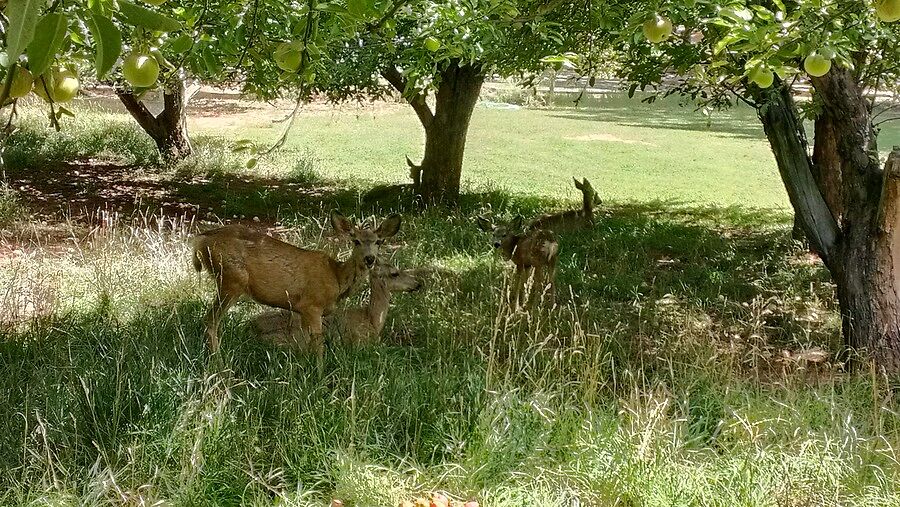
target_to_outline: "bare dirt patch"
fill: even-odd
[[[621,138],[612,134],[604,133],[600,133],[598,134],[592,134],[579,136],[569,137],[567,139],[579,141],[598,142],[611,142],[627,144],[635,144],[654,147],[658,145],[640,140]]]

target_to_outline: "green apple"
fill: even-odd
[[[820,54],[814,52],[806,57],[804,61],[804,69],[810,76],[817,77],[821,77],[828,73],[832,65],[831,60]]]
[[[34,80],[32,74],[29,70],[20,66],[16,68],[16,73],[12,80],[11,86],[8,97],[13,99],[23,97],[29,93],[32,89]]]
[[[123,63],[122,70],[123,76],[128,83],[137,88],[148,88],[155,85],[159,76],[159,64],[153,56],[136,52],[127,56]]]
[[[427,50],[431,52],[435,52],[439,50],[441,46],[441,42],[437,38],[433,37],[429,37],[424,40],[424,45]]]
[[[39,78],[35,80],[33,89],[34,93],[41,97],[47,102],[64,103],[71,101],[77,94],[80,84],[76,75],[72,72],[68,70],[57,70],[51,71],[47,71]]]
[[[68,70],[65,70],[55,73],[54,78],[55,83],[54,88],[55,101],[59,103],[65,103],[70,101],[76,96],[80,86],[80,83],[76,75],[72,72]]]
[[[900,0],[876,0],[875,5],[877,15],[880,20],[886,22],[894,22],[900,19]]]
[[[644,22],[642,28],[644,36],[652,43],[659,43],[667,39],[672,34],[673,28],[671,21],[667,18],[659,15],[656,15]]]
[[[770,70],[760,66],[753,69],[749,74],[748,78],[760,88],[765,89],[771,87],[774,82],[774,73]]]
[[[283,42],[277,46],[274,55],[276,65],[281,69],[288,72],[296,72],[300,67],[302,59],[302,53],[304,46],[302,41],[294,41],[292,42]]]

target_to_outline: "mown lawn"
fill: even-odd
[[[833,351],[839,339],[832,285],[819,264],[790,240],[784,193],[751,112],[738,110],[707,120],[671,103],[646,105],[611,96],[581,109],[501,109],[490,103],[477,109],[467,151],[468,192],[458,209],[422,211],[397,200],[363,204],[360,194],[376,182],[400,181],[405,173],[404,153],[416,157],[422,138],[412,113],[393,107],[302,115],[286,148],[250,171],[228,147],[242,137],[270,143],[280,129],[262,118],[195,117],[197,157],[170,171],[153,165],[153,148],[125,118],[85,108],[61,134],[42,129],[38,115],[25,111],[22,127],[5,151],[10,185],[2,192],[3,256],[0,262],[0,313],[4,334],[0,351],[0,505],[325,505],[333,497],[355,506],[388,506],[435,490],[494,506],[845,505],[898,505],[900,418],[894,383],[870,372],[846,374],[831,362],[809,363],[791,358],[813,347]],[[190,269],[188,236],[234,217],[280,227],[280,234],[297,245],[336,249],[321,233],[326,215],[334,207],[358,218],[401,211],[405,220],[392,261],[403,267],[429,267],[425,292],[397,297],[381,345],[359,350],[332,347],[327,356],[326,375],[319,379],[309,358],[255,340],[248,319],[261,310],[248,302],[231,311],[223,332],[224,369],[207,365],[200,320],[213,288]],[[504,300],[509,267],[497,259],[472,221],[479,213],[528,216],[575,201],[571,175],[590,177],[606,201],[593,230],[561,236],[558,307],[530,314],[513,311]],[[53,213],[52,192],[72,210],[67,223]],[[102,208],[85,216],[78,206]]]

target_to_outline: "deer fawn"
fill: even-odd
[[[297,312],[301,318],[304,331],[308,333],[321,370],[324,351],[322,335],[322,318],[333,310],[337,301],[349,295],[376,262],[380,247],[385,239],[394,236],[399,230],[402,221],[399,215],[390,216],[375,230],[355,226],[348,219],[337,213],[332,213],[331,222],[335,230],[351,239],[354,245],[351,257],[345,261],[338,261],[323,252],[301,249],[244,226],[230,225],[200,234],[194,240],[193,263],[198,272],[205,269],[214,276],[217,287],[217,295],[205,319],[209,349],[215,354],[219,349],[218,330],[220,321],[227,310],[240,297],[245,295],[262,304]]]
[[[523,220],[521,215],[506,225],[496,225],[486,218],[478,217],[478,224],[483,231],[492,233],[493,247],[498,250],[503,258],[512,261],[516,267],[516,274],[513,284],[513,298],[515,306],[519,306],[524,286],[532,274],[533,291],[540,292],[547,286],[552,301],[555,294],[555,281],[559,247],[555,234],[549,230],[537,229],[523,230]]]
[[[583,195],[583,204],[582,209],[544,215],[534,220],[529,226],[530,229],[541,229],[557,231],[562,231],[586,228],[592,228],[594,221],[594,206],[602,203],[600,196],[593,188],[589,181],[585,177],[581,183],[574,177],[572,178],[577,189],[581,190]]]
[[[395,292],[415,292],[423,286],[413,270],[401,270],[393,266],[379,262],[369,271],[370,291],[368,305],[339,310],[325,318],[329,329],[337,329],[345,345],[366,345],[378,338],[383,330],[390,305],[391,294]],[[290,313],[282,311],[263,314],[254,319],[254,325],[257,331],[264,339],[277,342],[284,336],[291,333],[290,329],[292,322]]]

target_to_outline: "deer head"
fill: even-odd
[[[378,228],[374,230],[368,227],[362,228],[355,225],[348,219],[339,213],[333,212],[331,218],[332,225],[337,232],[350,238],[353,243],[353,257],[363,260],[367,268],[371,268],[375,265],[380,248],[386,239],[392,237],[398,233],[401,225],[401,216],[397,214],[392,215],[382,222]]]

